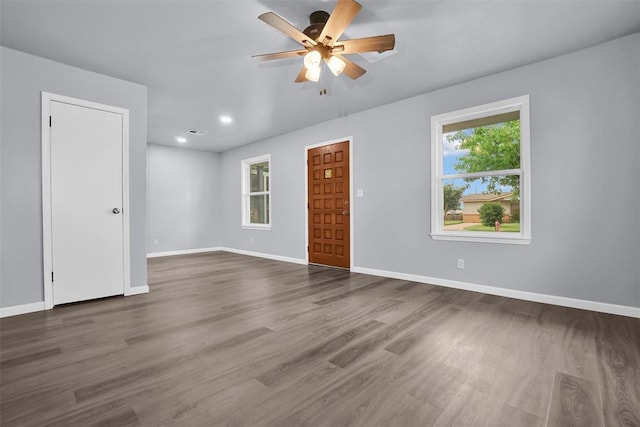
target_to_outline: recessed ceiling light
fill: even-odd
[[[186,143],[187,141],[187,139],[183,137],[178,137],[176,138],[177,142],[182,143]]]
[[[220,115],[219,118],[220,122],[224,124],[228,124],[232,123],[233,120],[232,117],[231,117],[227,115]]]

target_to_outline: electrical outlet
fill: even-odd
[[[457,268],[460,269],[464,269],[464,259],[458,259],[457,262]]]
[[[253,244],[254,243],[254,239],[252,236],[250,239],[250,243]]]
[[[153,245],[157,246],[159,244],[159,240],[157,239],[153,239]]]

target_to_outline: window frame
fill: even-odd
[[[271,157],[269,153],[259,156],[241,160],[241,196],[242,212],[241,227],[245,229],[271,230],[272,216],[271,190],[272,186],[271,167]],[[251,167],[253,164],[268,162],[269,174],[269,180],[268,191],[252,192],[250,190],[251,181],[250,176]],[[260,195],[266,195],[269,201],[268,208],[268,223],[263,224],[257,223],[251,223],[251,215],[249,211],[250,207],[250,197]]]
[[[438,240],[508,244],[531,244],[531,190],[530,143],[530,122],[529,95],[521,96],[437,115],[431,116],[431,239]],[[443,195],[442,187],[445,180],[475,176],[506,175],[520,175],[520,233],[511,233],[479,232],[444,230]],[[445,175],[443,169],[444,160],[443,151],[443,127],[455,123],[508,113],[519,110],[520,118],[520,169],[500,170],[467,174],[451,174]]]

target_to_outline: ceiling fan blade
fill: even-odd
[[[308,51],[305,49],[301,50],[284,51],[273,53],[254,55],[251,57],[263,61],[281,59],[305,55]]]
[[[345,57],[339,54],[332,54],[343,61],[344,61],[346,65],[343,73],[350,77],[350,78],[355,80],[365,74],[366,70]]]
[[[300,43],[304,46],[315,46],[316,42],[308,37],[302,32],[282,18],[272,12],[266,12],[257,17],[259,19],[285,34],[294,40]]]
[[[295,80],[296,83],[305,82],[309,80],[305,77],[305,75],[307,70],[305,66],[303,66],[301,70],[297,76]]]
[[[380,52],[391,50],[395,47],[395,34],[388,34],[384,35],[363,38],[340,41],[336,43],[333,48],[333,52],[341,54],[350,54],[375,51]]]
[[[339,0],[325,25],[317,41],[327,46],[333,46],[358,13],[362,7],[360,4],[353,0]]]

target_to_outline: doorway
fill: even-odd
[[[350,141],[344,140],[339,142],[325,144],[307,149],[307,188],[308,228],[307,232],[308,242],[308,259],[309,263],[349,269],[351,265],[351,220],[350,155]]]
[[[129,261],[128,171],[128,110],[43,92],[42,96],[43,202],[43,228],[45,308],[51,308],[55,305],[124,294],[130,288]]]

